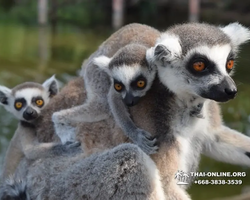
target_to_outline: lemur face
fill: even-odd
[[[196,96],[217,101],[218,102],[224,102],[234,98],[237,92],[237,88],[233,80],[230,76],[234,68],[234,64],[239,45],[250,39],[250,33],[248,29],[242,26],[237,23],[233,23],[223,28],[221,28],[205,24],[186,24],[173,27],[168,30],[157,42],[156,46],[147,51],[147,57],[148,61],[157,66],[159,73],[159,77],[162,83],[167,86],[170,90],[178,95],[190,94]]]
[[[146,53],[147,47],[137,44],[131,44],[126,46],[121,49],[111,58],[104,56],[99,57],[94,59],[95,64],[101,68],[109,74],[113,85],[112,89],[116,92],[120,94],[124,102],[128,106],[133,106],[138,103],[140,98],[144,96],[151,86],[155,77],[156,69],[152,69],[150,68],[146,59]]]
[[[143,97],[150,88],[153,82],[155,75],[155,71],[149,71],[149,69],[145,67],[143,67],[137,64],[130,66],[125,65],[117,67],[114,67],[110,72],[113,81],[113,87],[116,92],[120,93],[122,98],[124,102],[127,106],[132,106],[136,105],[139,101],[140,98]]]
[[[58,85],[56,80],[54,76],[49,79],[45,81],[42,85],[37,83],[28,82],[18,85],[12,89],[10,89],[4,86],[0,86],[0,104],[2,105],[17,118],[20,120],[30,122],[38,118],[42,109],[47,105],[52,97],[57,94],[58,90]]]

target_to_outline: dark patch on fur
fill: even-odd
[[[8,99],[4,93],[0,91],[0,100],[2,104],[8,105],[8,100],[7,102]]]
[[[55,81],[54,81],[50,84],[49,89],[49,95],[50,93],[49,97],[51,98],[57,94],[58,92],[57,82]]]
[[[201,103],[196,106],[192,107],[190,111],[190,115],[191,117],[204,118],[204,117],[201,112],[203,107],[203,104]]]
[[[51,150],[53,155],[60,156],[67,156],[67,155],[69,156],[78,154],[83,153],[81,147],[76,145],[76,146],[69,147],[70,144],[57,144],[59,145],[55,145]]]
[[[245,155],[249,157],[250,159],[250,152],[245,152]]]
[[[156,135],[159,147],[162,142],[164,142],[164,145],[170,145],[175,143],[175,138],[173,134],[170,125],[171,127],[172,113],[173,113],[171,100],[172,102],[174,95],[174,94],[169,91],[159,80],[157,76],[151,88],[147,94],[151,96],[154,108],[152,109],[151,113],[152,117],[150,118],[154,120],[154,124],[157,135]]]
[[[31,123],[21,120],[20,123],[23,127],[28,128],[35,128],[35,125],[32,123]]]
[[[27,187],[25,183],[21,180],[18,181],[14,180],[10,183],[6,182],[3,183],[0,188],[0,199],[3,200],[30,200],[29,194],[27,192]]]

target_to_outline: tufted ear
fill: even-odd
[[[0,86],[0,105],[2,105],[6,110],[11,112],[12,109],[10,103],[10,98],[12,97],[11,93],[11,89],[8,88],[4,86]]]
[[[150,65],[152,65],[156,62],[160,63],[165,66],[166,65],[176,60],[176,59],[181,57],[182,50],[181,47],[179,40],[176,36],[168,34],[163,34],[158,40],[158,41],[155,46],[147,50],[146,57],[147,60]]]
[[[48,79],[42,84],[46,91],[49,93],[49,97],[52,97],[56,95],[59,91],[59,87],[57,79],[56,80],[55,75],[52,76],[52,77]]]
[[[231,23],[228,25],[224,27],[220,27],[220,28],[231,40],[234,47],[236,48],[240,45],[246,42],[250,39],[250,30],[247,28],[243,26],[237,22],[233,23]]]
[[[111,60],[111,58],[109,58],[106,56],[101,56],[94,58],[93,63],[99,67],[99,68],[103,69],[106,73],[110,74],[109,68],[108,67]]]

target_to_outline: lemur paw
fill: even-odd
[[[138,128],[139,129],[136,129],[135,135],[137,136],[136,139],[137,140],[132,142],[136,143],[146,154],[152,154],[157,153],[158,149],[157,143],[157,139],[154,137],[149,133],[143,130]]]
[[[71,142],[75,141],[76,139],[76,128],[69,125],[64,122],[62,122],[62,119],[60,114],[56,112],[52,116],[52,120],[54,123],[54,125],[55,131],[58,136],[63,144],[70,141]]]
[[[69,148],[67,149],[77,147],[81,146],[81,143],[78,141],[67,141],[64,145],[67,147],[65,148]]]

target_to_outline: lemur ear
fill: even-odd
[[[237,22],[233,23],[231,23],[228,25],[224,27],[220,27],[221,30],[231,39],[233,46],[237,48],[240,45],[246,42],[250,39],[250,30],[247,28],[243,26]]]
[[[93,63],[98,66],[98,67],[102,69],[109,74],[110,74],[110,72],[108,66],[111,60],[112,59],[105,56],[100,56],[95,58],[94,57]]]
[[[8,88],[4,86],[0,86],[0,104],[4,106],[8,105],[9,102],[8,101],[11,95],[11,89]]]
[[[45,88],[48,93],[49,91],[49,97],[52,97],[56,95],[59,91],[58,81],[56,79],[54,74],[52,77],[48,79],[42,84],[44,88]]]
[[[164,66],[169,63],[170,63],[178,58],[180,58],[182,50],[181,47],[179,40],[176,36],[167,34],[163,34],[158,40],[155,46],[147,50],[146,54],[146,58],[149,64],[152,65],[156,62],[156,63],[159,62]]]

